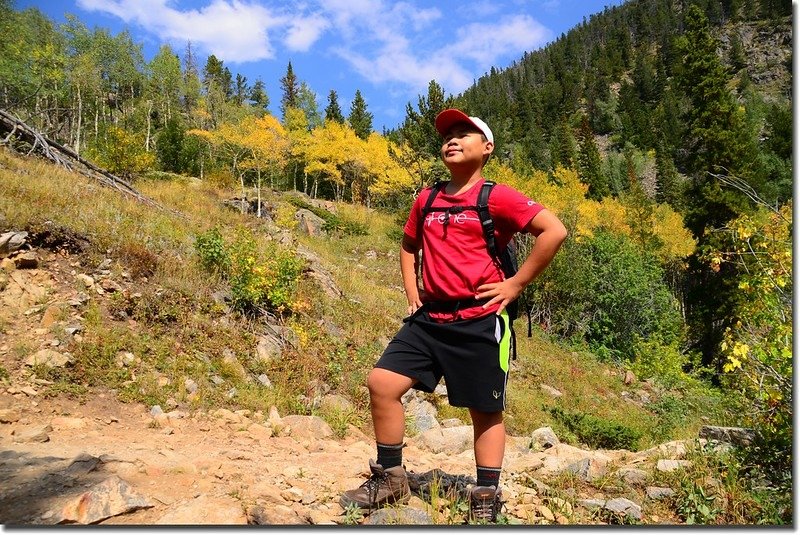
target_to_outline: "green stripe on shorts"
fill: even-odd
[[[499,344],[499,361],[501,369],[506,373],[508,373],[511,350],[511,340],[510,323],[508,315],[505,308],[498,317],[503,323],[503,334]]]

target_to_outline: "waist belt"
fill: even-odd
[[[446,301],[435,301],[425,302],[424,307],[430,312],[445,312],[454,313],[460,310],[485,305],[490,299],[479,299],[471,298],[469,299]]]

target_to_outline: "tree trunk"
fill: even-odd
[[[99,98],[96,96],[95,118],[94,123],[95,144],[96,143],[99,135],[99,119],[101,103]]]
[[[148,99],[147,104],[147,124],[145,148],[148,153],[150,150],[151,122],[152,101]]]
[[[259,167],[257,170],[257,217],[260,218],[262,214],[261,209],[261,171]]]
[[[78,113],[77,111],[77,125],[75,139],[75,151],[77,155],[80,155],[81,136],[82,122],[82,100],[80,88],[80,84],[77,87]]]

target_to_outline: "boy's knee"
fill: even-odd
[[[368,375],[367,381],[367,385],[371,398],[380,397],[401,397],[411,386],[409,379],[401,375],[391,371],[380,368],[373,368]]]

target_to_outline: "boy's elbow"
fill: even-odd
[[[565,226],[559,221],[558,227],[555,231],[555,237],[558,241],[559,245],[564,242],[568,236],[568,232]]]

